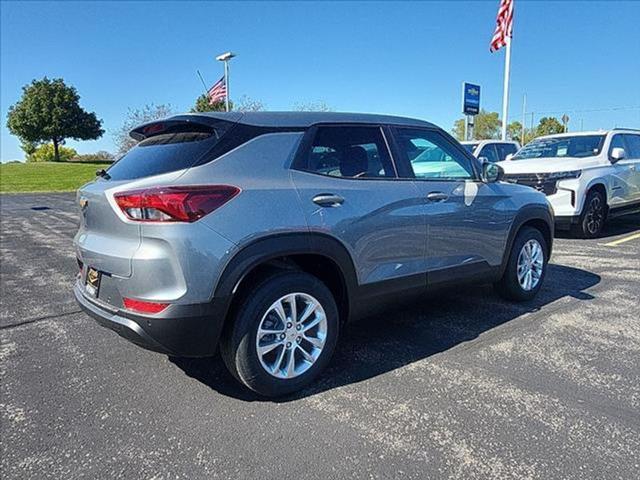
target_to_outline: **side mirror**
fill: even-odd
[[[482,166],[482,181],[486,183],[493,183],[502,180],[504,175],[504,171],[501,166],[494,163],[489,162],[485,162]]]
[[[505,158],[505,161],[509,161],[513,159],[514,154],[510,153],[511,154],[507,154]]]
[[[611,163],[615,163],[625,158],[625,152],[624,148],[616,147],[617,148],[613,148],[610,155],[610,159]]]
[[[490,160],[486,157],[482,156],[483,157],[478,157],[478,159],[482,164],[490,162],[488,161]]]

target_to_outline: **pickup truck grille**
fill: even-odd
[[[548,179],[546,175],[542,174],[508,174],[504,176],[504,180],[513,183],[529,186],[547,195],[554,195],[557,191],[557,181],[554,179]]]

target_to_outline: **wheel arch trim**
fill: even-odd
[[[346,295],[349,302],[358,285],[355,268],[351,256],[346,248],[340,241],[329,235],[309,232],[310,233],[284,233],[271,235],[257,239],[241,248],[226,265],[220,276],[213,294],[213,298],[231,298],[242,281],[254,268],[266,262],[282,257],[297,255],[318,255],[327,258],[337,266],[344,280],[344,286],[347,290]]]
[[[547,248],[547,262],[551,256],[554,233],[554,218],[550,208],[542,205],[532,205],[523,208],[516,214],[509,231],[500,269],[500,277],[503,275],[508,263],[512,248],[517,234],[524,225],[533,221],[540,221],[545,223],[549,232],[549,236]]]

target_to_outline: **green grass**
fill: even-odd
[[[54,163],[50,161],[41,163],[23,163],[0,164],[0,193],[41,192],[54,192],[73,191],[94,178],[97,169],[106,168],[109,164]]]

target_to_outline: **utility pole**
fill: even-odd
[[[216,60],[224,62],[224,78],[226,94],[225,95],[225,109],[228,113],[230,109],[229,100],[230,87],[229,84],[229,69],[228,62],[237,55],[229,51],[222,54],[216,57]]]
[[[534,112],[531,112],[530,130],[533,136],[534,120]]]
[[[523,95],[523,99],[522,120],[522,124],[521,141],[521,145],[524,145],[525,135],[526,115],[526,98],[527,100],[526,93]]]

